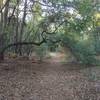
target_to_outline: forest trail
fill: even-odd
[[[59,58],[61,59],[61,55],[58,59],[54,60],[55,58],[56,57],[52,58],[51,59],[41,63],[35,62],[35,63],[30,60],[22,60],[24,61],[16,60],[7,60],[0,64],[0,100],[100,100],[100,71],[99,67],[95,67],[85,68],[85,66],[73,63],[63,63],[59,62]]]

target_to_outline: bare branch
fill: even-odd
[[[0,10],[1,13],[2,11],[8,3],[10,0],[7,0],[6,2]]]

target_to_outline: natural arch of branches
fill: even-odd
[[[1,0],[0,5],[0,60],[4,60],[4,54],[7,49],[11,47],[14,47],[16,54],[19,49],[18,54],[21,54],[23,48],[21,47],[24,45],[35,45],[40,46],[44,43],[46,43],[49,45],[52,41],[52,45],[56,44],[57,42],[60,46],[60,41],[65,47],[69,48],[69,49],[76,58],[77,60],[82,62],[86,64],[91,64],[92,62],[96,62],[95,59],[95,55],[100,53],[100,17],[99,10],[100,12],[99,6],[100,8],[99,1],[97,0],[37,0]],[[30,42],[25,42],[27,41],[32,41]],[[37,41],[39,42],[34,42]]]

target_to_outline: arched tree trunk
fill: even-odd
[[[40,46],[41,44],[46,42],[44,38],[41,42],[19,42],[10,44],[4,47],[0,52],[0,61],[4,60],[4,54],[7,49],[14,46],[23,45],[35,45]]]

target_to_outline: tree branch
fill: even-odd
[[[21,45],[35,45],[39,46],[47,41],[43,39],[41,42],[21,42],[13,43],[8,45],[3,48],[0,54],[2,53],[2,55],[5,51],[6,50],[11,47]]]
[[[6,5],[7,5],[10,0],[7,0],[6,2],[0,10],[1,13],[2,11]]]
[[[55,26],[55,30],[54,31],[50,33],[51,32],[44,32],[47,34],[55,34],[55,33],[61,25],[65,24],[63,23],[67,21],[67,22],[69,21],[65,20],[63,21],[56,27]]]

